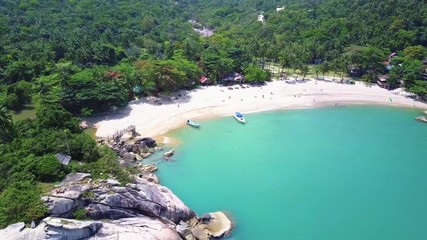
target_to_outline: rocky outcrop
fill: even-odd
[[[42,198],[48,206],[48,211],[52,216],[63,217],[71,217],[73,211],[79,208],[84,208],[88,217],[95,219],[115,219],[133,217],[147,216],[169,220],[175,223],[187,220],[194,217],[195,213],[190,209],[166,187],[157,184],[143,179],[138,179],[137,183],[124,186],[120,186],[118,181],[113,179],[103,180],[96,182],[91,180],[90,175],[74,174],[70,174],[63,183],[56,188],[52,190],[50,195]]]
[[[97,139],[98,144],[103,144],[115,151],[125,163],[130,163],[137,160],[141,160],[151,155],[155,151],[161,149],[156,147],[158,145],[154,139],[147,137],[141,137],[139,133],[135,131],[135,126],[130,126],[122,131],[117,132],[112,139]]]
[[[88,239],[105,240],[129,239],[136,240],[158,240],[160,239],[181,240],[180,235],[176,232],[174,225],[168,224],[156,219],[146,217],[130,218],[122,219],[106,223],[94,221],[80,221],[67,219],[47,217],[34,229],[25,228],[25,223],[14,224],[0,231],[0,239],[16,240],[21,239],[30,239],[35,240],[39,239],[72,240]]]
[[[87,208],[87,215],[92,218],[97,219],[110,218],[114,219],[133,216],[141,216],[141,215],[167,219],[177,223],[182,220],[187,220],[195,216],[195,213],[192,211],[178,198],[167,188],[153,183],[147,183],[145,184],[129,184],[125,187],[112,187],[106,192],[94,191],[95,195],[89,208]]]
[[[157,145],[156,141],[154,139],[147,137],[139,139],[138,138],[135,142],[135,144],[144,144],[148,147],[156,147]]]
[[[100,180],[93,180],[89,174],[76,173],[68,175],[64,181],[51,191],[50,195],[42,198],[48,206],[48,211],[51,217],[46,218],[34,229],[26,228],[24,223],[14,224],[0,231],[0,239],[56,239],[60,240],[87,239],[107,240],[128,239],[172,239],[184,239],[188,240],[217,238],[229,233],[232,227],[231,221],[221,212],[212,213],[204,215],[200,218],[166,187],[160,185],[141,178],[135,178],[134,183],[129,183],[124,186],[118,181],[114,179]],[[77,209],[81,218],[81,209],[93,221],[80,221],[69,219],[73,217]],[[104,222],[107,218],[110,222]]]
[[[70,217],[72,216],[71,212],[76,209],[82,206],[82,201],[78,201],[66,198],[61,198],[49,196],[47,197],[42,197],[42,200],[49,206],[48,210],[51,215],[54,216],[59,216]]]

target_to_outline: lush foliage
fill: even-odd
[[[0,143],[0,173],[2,177],[0,181],[0,227],[19,221],[27,222],[43,217],[46,211],[46,207],[40,200],[41,190],[36,186],[40,183],[51,183],[61,181],[67,173],[75,171],[92,173],[95,178],[105,178],[113,176],[125,183],[130,181],[129,170],[122,168],[117,160],[117,155],[109,149],[97,147],[95,141],[79,129],[77,120],[59,104],[40,104],[37,108],[37,116],[35,120],[20,121],[14,124],[3,109],[0,113],[2,128],[2,143]],[[73,159],[68,166],[62,165],[54,155],[58,153],[69,154]],[[5,138],[3,133],[13,132],[14,136]],[[6,126],[7,130],[2,126]]]
[[[14,132],[14,128],[12,118],[10,114],[6,108],[2,107],[1,109],[0,107],[0,145],[2,142],[6,142],[12,140],[15,134]]]
[[[198,78],[205,75],[215,82],[221,83],[225,75],[232,72],[244,73],[249,83],[261,83],[277,76],[278,71],[269,71],[279,66],[282,76],[297,73],[305,77],[312,68],[317,76],[331,71],[344,77],[351,70],[356,70],[367,81],[375,82],[379,75],[389,74],[388,85],[391,89],[402,85],[427,101],[427,81],[423,80],[426,67],[422,62],[427,55],[427,4],[418,0],[353,0],[266,0],[262,1],[248,0],[219,1],[205,0],[122,0],[72,0],[66,1],[44,0],[2,0],[0,6],[0,175],[0,226],[17,221],[27,221],[43,216],[45,210],[40,203],[37,183],[59,181],[70,171],[87,171],[98,177],[115,175],[123,182],[129,181],[129,169],[120,168],[113,153],[107,149],[96,147],[96,143],[79,130],[77,115],[89,116],[97,112],[124,106],[135,97],[196,87]],[[18,111],[28,104],[36,106],[37,119],[13,123],[8,110]],[[215,35],[201,38],[192,28],[200,28],[200,24],[214,29]],[[54,158],[57,153],[69,154],[73,160],[69,166],[62,166]],[[257,22],[257,15],[263,13],[266,22]],[[387,70],[384,65],[384,61],[390,64]],[[285,7],[277,12],[276,7]]]
[[[33,100],[60,104],[69,111],[85,115],[125,105],[130,100],[141,95],[194,87],[197,79],[204,74],[219,83],[228,72],[243,72],[251,66],[265,67],[272,62],[305,76],[309,72],[308,64],[324,64],[320,67],[315,67],[316,73],[332,71],[343,76],[351,69],[358,69],[365,79],[374,81],[378,75],[386,73],[382,64],[390,53],[395,52],[410,59],[421,61],[425,58],[427,41],[427,6],[420,1],[382,0],[367,1],[325,0],[269,0],[265,1],[243,0],[234,1],[184,0],[178,2],[169,0],[151,1],[128,0],[124,1],[77,1],[29,0],[19,1],[5,0],[0,7],[0,81],[4,84],[0,89],[0,104],[11,110],[18,110]],[[202,39],[191,27],[198,27],[199,23],[215,29],[215,35]],[[256,22],[257,16],[261,11],[266,19],[265,23]],[[280,11],[276,11],[276,7],[285,7]],[[256,78],[255,83],[264,81]],[[187,21],[196,20],[196,24]]]
[[[44,216],[47,210],[47,208],[40,199],[40,192],[37,188],[32,182],[28,181],[21,181],[12,184],[5,190],[0,194],[0,227],[4,227],[11,223],[20,221],[31,222],[31,220],[40,218]]]
[[[244,71],[244,73],[246,77],[246,81],[250,83],[263,83],[266,81],[270,80],[271,78],[270,72],[269,72],[258,67],[253,65],[249,65]]]

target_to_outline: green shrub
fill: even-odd
[[[40,199],[40,192],[37,188],[36,185],[29,181],[22,181],[10,185],[5,191],[0,194],[0,228],[6,227],[8,225],[12,223],[20,222],[24,222],[29,223],[33,220],[39,219],[45,216],[47,209],[45,205]]]
[[[92,116],[94,110],[89,108],[82,108],[81,111],[81,115],[84,117],[88,117]]]
[[[82,220],[87,219],[86,212],[86,210],[84,209],[79,209],[75,211],[74,210],[73,216],[75,219]]]
[[[65,172],[62,165],[56,158],[54,155],[45,155],[44,157],[38,158],[36,165],[35,163],[34,175],[36,176],[37,180],[44,182],[49,182],[58,181],[64,178],[65,176]]]
[[[8,95],[6,98],[6,105],[8,109],[12,110],[17,111],[21,108],[21,103],[20,105],[18,97],[15,93]]]

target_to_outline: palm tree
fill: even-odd
[[[0,108],[0,142],[4,142],[11,141],[14,137],[14,127],[12,118],[9,112],[6,108],[2,107],[4,108]]]

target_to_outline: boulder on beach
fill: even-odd
[[[136,144],[143,143],[148,147],[153,147],[157,146],[157,144],[155,140],[151,138],[147,137],[142,137],[144,138],[137,138],[135,141]]]

